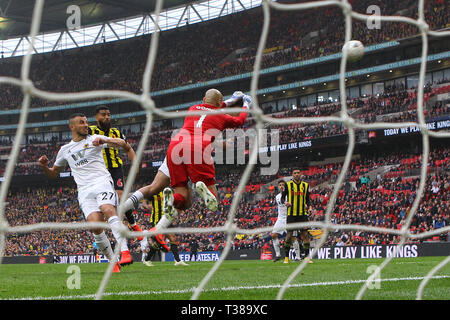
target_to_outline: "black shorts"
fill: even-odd
[[[286,222],[289,224],[289,223],[293,223],[308,222],[309,220],[307,215],[298,215],[294,216],[292,215],[288,215],[287,218]],[[298,230],[307,230],[307,227],[303,228]]]
[[[123,190],[124,188],[124,176],[122,167],[117,167],[119,168],[110,168],[109,171],[113,179],[114,183],[114,189],[117,190]]]

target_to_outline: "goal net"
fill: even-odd
[[[249,159],[235,192],[226,222],[223,226],[212,228],[178,228],[170,229],[170,233],[223,233],[226,237],[226,244],[220,257],[195,289],[190,299],[199,299],[202,292],[229,254],[236,234],[252,235],[271,231],[272,227],[249,229],[241,229],[234,223],[239,204],[257,160],[259,147],[262,143],[262,130],[266,125],[283,126],[294,124],[305,124],[335,122],[341,123],[348,131],[348,146],[343,164],[327,205],[324,221],[315,221],[290,224],[286,227],[290,230],[306,227],[320,228],[324,232],[311,251],[310,256],[314,258],[319,250],[324,244],[330,232],[334,230],[360,230],[369,232],[390,234],[400,236],[400,240],[393,255],[385,259],[367,279],[354,299],[362,299],[369,286],[380,274],[408,239],[420,239],[450,231],[450,227],[417,234],[410,233],[410,224],[419,206],[426,182],[430,148],[430,137],[439,138],[450,138],[450,132],[431,132],[427,127],[424,114],[424,89],[429,37],[444,37],[450,35],[448,31],[436,32],[429,29],[424,12],[425,0],[418,0],[418,19],[401,16],[377,16],[381,22],[400,22],[413,25],[421,32],[422,48],[419,81],[417,91],[417,122],[407,122],[397,123],[379,122],[366,124],[355,121],[348,113],[345,76],[346,72],[348,51],[343,51],[340,66],[339,90],[341,110],[339,116],[275,118],[264,114],[258,102],[257,94],[263,54],[269,32],[271,10],[296,11],[314,8],[337,7],[341,9],[345,20],[345,42],[352,40],[352,19],[363,21],[373,20],[373,16],[355,12],[347,0],[314,1],[290,4],[284,4],[268,0],[263,0],[262,7],[264,16],[263,25],[252,73],[250,94],[254,105],[247,112],[251,114],[256,123],[258,135],[249,155]],[[406,221],[401,230],[352,224],[345,225],[332,223],[331,218],[332,211],[350,165],[356,142],[356,129],[365,130],[398,128],[418,126],[421,131],[423,146],[419,188]],[[122,98],[139,104],[146,113],[146,121],[144,130],[136,152],[136,159],[131,166],[120,203],[124,202],[134,183],[152,125],[155,116],[168,119],[180,118],[187,115],[187,111],[174,112],[165,111],[157,106],[152,98],[151,80],[158,48],[159,32],[153,32],[142,83],[142,93],[138,95],[127,91],[103,90],[74,93],[56,93],[37,89],[30,79],[30,69],[35,39],[39,30],[45,0],[36,0],[29,37],[31,45],[23,59],[20,78],[0,77],[0,84],[7,84],[22,88],[23,98],[18,126],[0,189],[0,264],[4,256],[7,234],[29,233],[41,230],[59,230],[105,228],[110,229],[107,223],[41,223],[11,227],[6,220],[6,198],[24,134],[30,109],[30,101],[32,97],[53,101],[84,101],[105,98]],[[119,255],[120,245],[116,245],[115,255],[104,275],[95,297],[101,300],[113,269],[114,263]],[[421,299],[424,289],[431,278],[450,261],[449,255],[425,276],[417,290],[417,299]],[[304,259],[281,286],[276,298],[283,299],[285,293],[299,273],[308,265]],[[157,27],[160,20],[163,0],[157,0],[154,23]],[[226,108],[214,112],[221,113],[242,112],[242,108]],[[127,238],[134,238],[138,234],[124,229],[121,235]],[[153,232],[145,231],[142,235],[151,236]],[[163,229],[160,233],[169,233],[168,229]],[[200,111],[196,115],[206,114]]]

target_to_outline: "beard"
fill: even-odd
[[[99,121],[98,123],[101,130],[105,132],[105,133],[108,132],[111,127],[111,123],[109,122],[101,122]]]

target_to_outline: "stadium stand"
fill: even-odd
[[[377,169],[390,166],[400,163],[404,165],[412,159],[416,162],[420,162],[420,155],[392,154],[375,159],[373,158],[353,160],[346,184],[340,192],[332,217],[334,223],[341,224],[359,223],[363,225],[368,225],[393,228],[399,228],[414,198],[419,179],[416,172],[401,171],[403,175],[394,177],[387,173],[366,184],[360,184],[360,178]],[[76,191],[73,187],[30,187],[25,190],[10,192],[7,199],[8,209],[7,219],[11,226],[44,222],[68,222],[81,221],[83,216],[78,207]],[[440,219],[444,226],[449,224],[450,187],[449,180],[449,156],[450,148],[435,148],[430,155],[429,175],[425,196],[419,208],[419,214],[413,221],[411,229],[414,233],[435,229]],[[92,248],[90,241],[91,237],[88,231],[42,231],[38,233],[8,236],[6,255],[47,255],[90,253]],[[290,163],[275,176],[263,176],[253,175],[241,202],[235,219],[238,226],[242,228],[254,228],[274,225],[277,215],[274,193],[266,192],[270,197],[260,198],[256,197],[269,182],[286,176],[293,164]],[[176,225],[180,227],[216,227],[225,223],[240,173],[227,170],[218,175],[219,194],[222,201],[216,213],[209,213],[199,202],[178,217]],[[328,241],[328,245],[334,245],[340,240],[345,239],[344,244],[387,244],[396,243],[397,238],[392,236],[359,232],[336,232]],[[307,181],[323,180],[332,182],[343,163],[330,163],[325,165],[312,166],[303,172]],[[323,217],[327,202],[332,190],[332,184],[325,187],[314,188],[311,195],[313,207],[313,219],[320,221]],[[220,250],[224,240],[221,233],[196,235],[201,250]],[[238,235],[234,243],[234,249],[261,248],[268,240],[265,235],[246,237]],[[139,210],[134,213],[144,228],[149,228],[149,211]],[[181,250],[189,248],[190,239],[195,235],[182,235],[180,238]],[[136,251],[139,245],[131,239],[131,244]],[[441,238],[446,241],[445,234]],[[224,181],[231,182],[225,185]]]
[[[152,82],[152,91],[162,90],[235,75],[252,71],[257,44],[262,26],[262,17],[261,8],[255,8],[211,22],[193,25],[171,32],[164,32],[160,41],[159,52],[165,52],[158,55]],[[149,44],[149,36],[144,36],[125,43],[105,43],[95,50],[84,48],[73,54],[61,51],[43,55],[41,59],[33,61],[31,78],[39,89],[60,92],[75,92],[89,90],[109,89],[124,90],[139,93]],[[266,47],[268,52],[264,55],[263,68],[285,65],[290,63],[340,52],[343,41],[344,29],[343,17],[338,8],[329,8],[324,12],[318,9],[312,9],[304,12],[300,24],[297,16],[286,12],[274,12],[271,21],[271,29]],[[368,32],[365,23],[355,21],[353,25],[353,36],[368,45],[407,38],[418,34],[418,30],[409,24],[387,23],[379,30]],[[395,15],[400,9],[408,8],[404,15],[415,18],[417,3],[411,0],[407,4],[394,1],[365,1],[354,2],[354,11],[364,12],[368,5],[379,5],[385,15]],[[432,30],[444,29],[448,27],[449,13],[444,2],[436,0],[426,2],[427,22]],[[18,107],[23,97],[20,89],[6,85],[1,88],[0,109],[14,109]],[[20,77],[20,64],[0,60],[0,75]],[[307,46],[299,47],[298,40],[306,37],[315,30],[320,30],[318,37]],[[32,107],[42,106],[60,103],[33,99]],[[417,53],[406,51],[404,59],[416,57]],[[208,32],[212,25],[222,32],[218,33]],[[184,50],[173,50],[173,43]],[[235,32],[235,27],[239,26],[240,32]],[[368,61],[367,66],[373,65],[373,61]],[[125,62],[122,56],[127,56]]]
[[[384,94],[380,96],[375,95],[367,97],[352,99],[350,103],[353,117],[363,123],[369,123],[382,120],[386,122],[401,122],[414,121],[418,118],[415,111],[416,101],[416,90],[407,90],[403,88],[394,89],[388,88]],[[327,124],[313,125],[294,124],[287,126],[272,126],[271,129],[278,129],[280,134],[280,143],[288,143],[301,140],[314,139],[346,134],[346,128],[340,124]],[[31,141],[23,147],[18,159],[15,174],[20,175],[39,174],[41,169],[36,161],[39,155],[44,152],[55,158],[60,145],[67,141],[58,141],[54,138],[46,144],[39,141]],[[145,149],[145,154],[142,161],[145,166],[150,166],[153,161],[159,161],[163,159],[174,129],[166,127],[158,128],[151,133]],[[269,114],[276,118],[327,116],[338,113],[340,109],[340,103],[324,104],[317,103],[313,107],[302,106],[295,110],[288,110]],[[439,100],[427,108],[426,119],[431,119],[450,114],[450,106]],[[436,95],[450,92],[450,85],[442,84],[428,87],[425,102]],[[132,147],[136,149],[141,137],[140,133],[124,132]],[[7,162],[0,159],[0,175],[5,168]],[[9,154],[10,147],[1,147],[0,154]],[[249,119],[245,128],[250,128],[254,126],[254,121]]]

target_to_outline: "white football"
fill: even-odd
[[[348,54],[347,55],[347,60],[351,62],[354,62],[360,59],[361,59],[364,54],[364,45],[358,40],[352,40],[348,42],[343,46],[342,51],[347,50]]]

